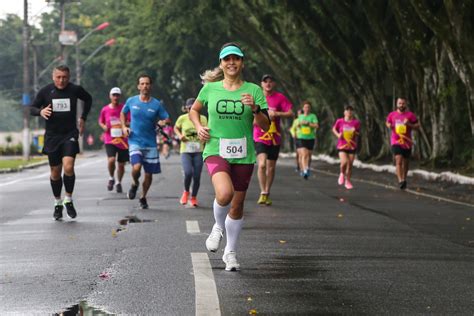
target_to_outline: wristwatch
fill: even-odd
[[[255,111],[251,111],[254,113],[252,114],[257,114],[261,112],[261,109],[259,105],[257,105],[257,109]]]

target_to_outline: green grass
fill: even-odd
[[[36,163],[47,160],[47,157],[36,157],[38,158],[33,158],[27,161],[25,161],[21,159],[0,159],[0,169],[8,169],[12,168],[14,169],[27,166]]]

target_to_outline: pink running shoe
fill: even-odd
[[[343,185],[344,183],[344,174],[342,173],[340,173],[338,180],[338,185]]]
[[[351,182],[347,179],[346,178],[345,184],[345,188],[349,190],[354,188],[353,187],[353,186]]]

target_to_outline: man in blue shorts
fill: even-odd
[[[139,201],[141,209],[147,209],[148,205],[146,195],[152,183],[152,176],[161,172],[158,149],[157,151],[156,132],[157,124],[163,125],[170,120],[167,112],[159,100],[151,96],[152,78],[145,74],[138,76],[137,85],[140,94],[129,98],[122,110],[120,118],[124,135],[128,137],[130,158],[130,162],[132,166],[132,184],[127,195],[129,199],[134,199],[138,190],[140,174],[142,166],[145,172],[144,179],[142,183],[142,192]],[[126,113],[130,113],[130,127],[126,127]]]

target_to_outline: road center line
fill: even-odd
[[[186,228],[188,233],[191,234],[195,234],[200,233],[200,229],[199,226],[198,221],[186,221]]]
[[[196,316],[204,316],[211,315],[220,316],[221,314],[217,292],[212,269],[210,263],[207,253],[191,253],[195,284],[195,306]]]

